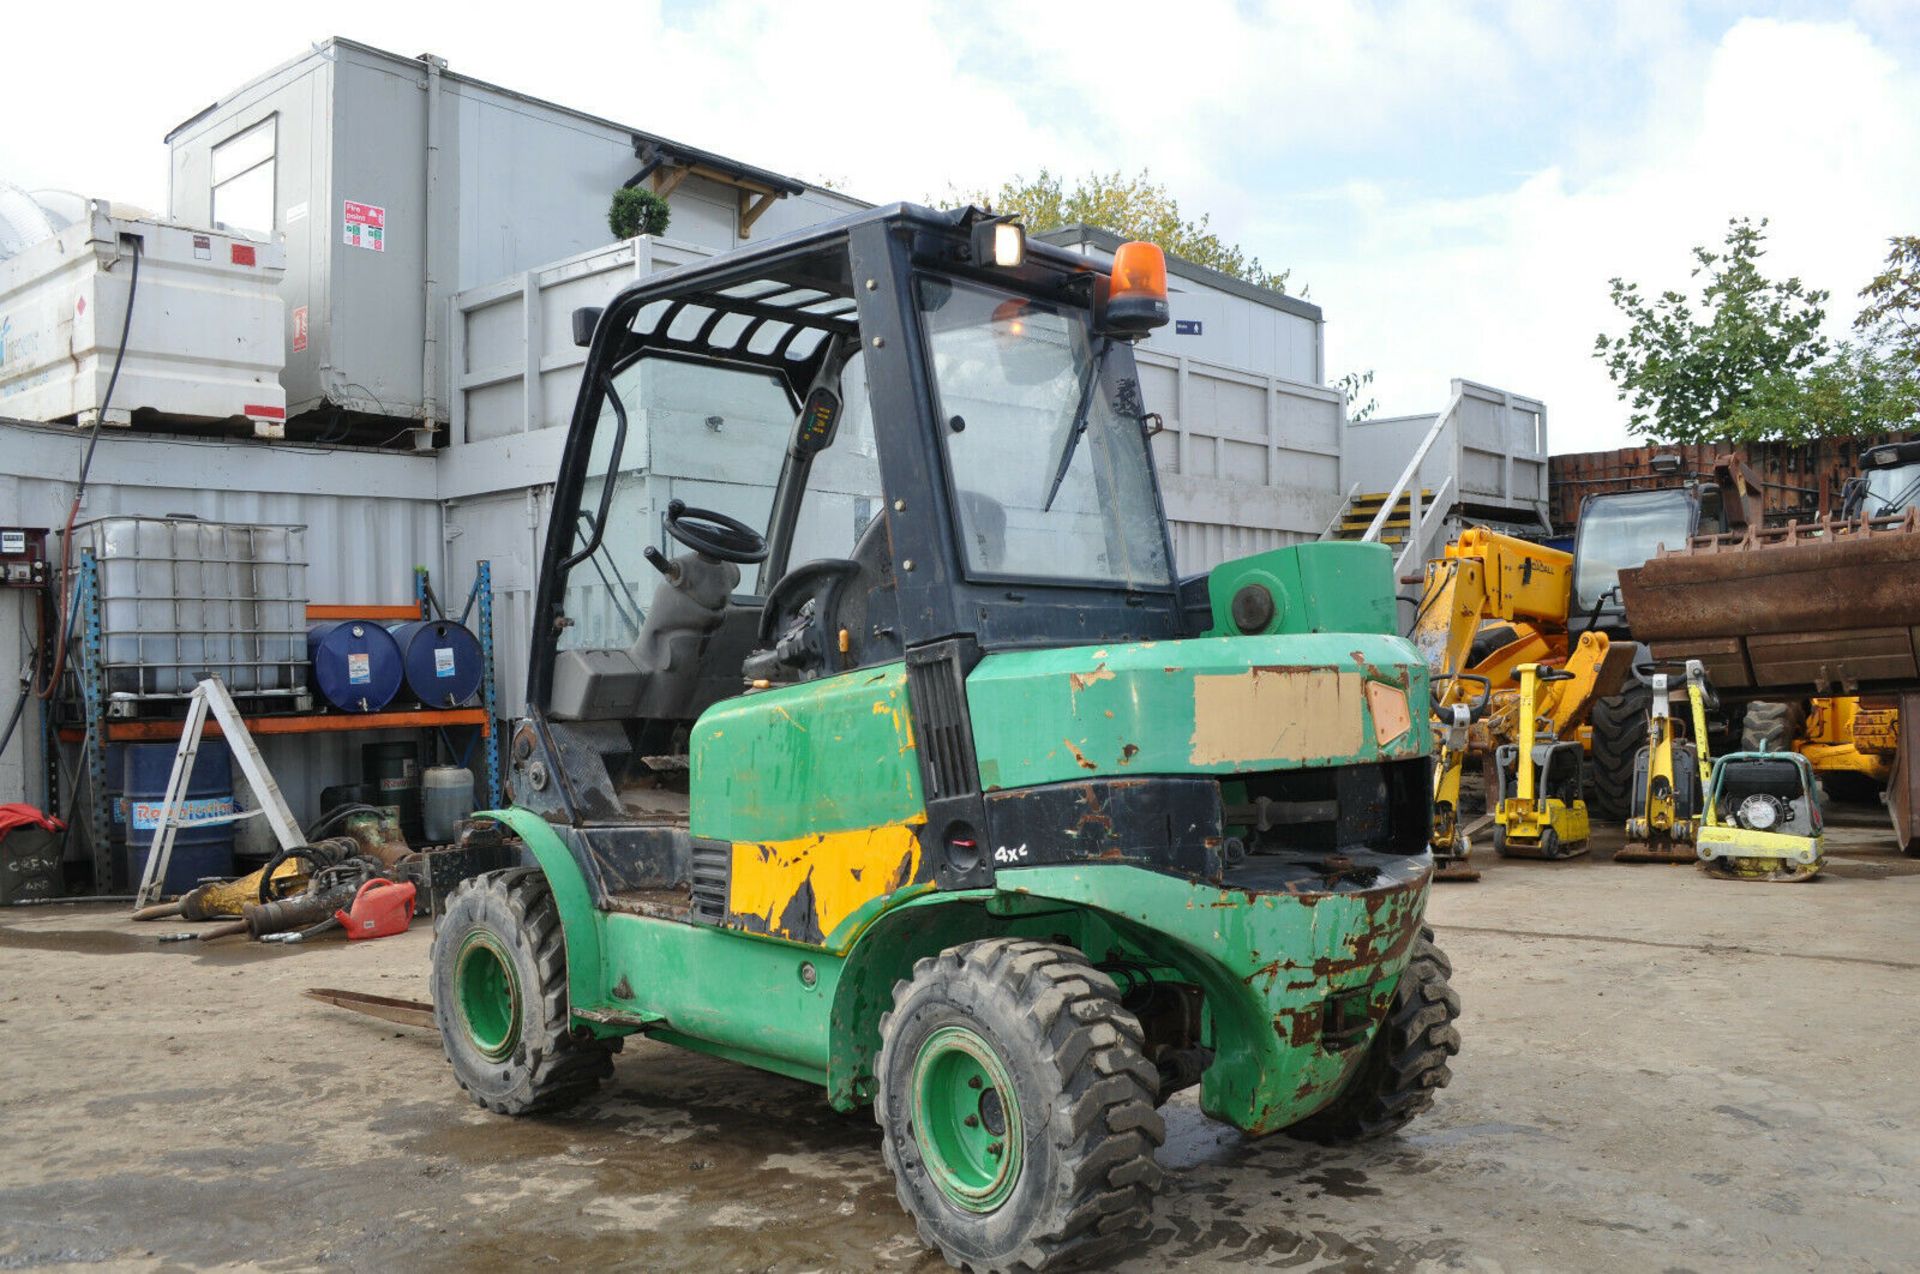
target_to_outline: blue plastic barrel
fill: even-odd
[[[392,701],[404,680],[398,644],[381,624],[366,620],[338,620],[314,624],[307,630],[312,685],[326,703],[343,712],[363,713],[380,711]]]
[[[402,622],[389,629],[401,652],[406,692],[427,707],[447,708],[463,706],[478,693],[482,679],[482,654],[479,642],[469,630],[457,622],[443,619]]]
[[[234,873],[234,826],[230,823],[196,826],[196,822],[235,811],[230,750],[221,739],[202,737],[180,811],[181,825],[176,832],[161,892],[167,895],[183,894],[207,877],[231,877]],[[158,825],[177,751],[175,743],[127,744],[124,754],[120,808],[126,829],[124,861],[129,891],[142,880]]]

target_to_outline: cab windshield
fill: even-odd
[[[1644,565],[1662,544],[1675,550],[1684,547],[1693,533],[1694,499],[1687,489],[1671,489],[1614,494],[1595,499],[1582,514],[1578,525],[1574,580],[1575,604],[1581,612],[1591,611],[1604,593],[1618,585],[1620,570]],[[1620,606],[1618,596],[1608,599],[1611,608]]]
[[[1890,516],[1920,503],[1920,461],[1889,468],[1870,469],[1866,475],[1866,490],[1865,511],[1868,517]]]
[[[1135,384],[1118,376],[1131,362],[1091,332],[1084,309],[1054,306],[1007,291],[925,275],[918,280],[918,299],[931,350],[939,416],[969,575],[1083,582],[1138,588],[1168,588],[1173,575]]]

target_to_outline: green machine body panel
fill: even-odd
[[[903,663],[895,663],[740,696],[714,705],[694,725],[690,743],[692,831],[697,836],[734,841],[781,841],[818,833],[875,827],[909,820],[924,809]]]
[[[1419,757],[1430,750],[1427,668],[1411,644],[1394,635],[1346,633],[1224,637],[995,653],[983,659],[966,682],[982,783],[989,790],[1081,779],[1149,774],[1220,774],[1352,764]]]

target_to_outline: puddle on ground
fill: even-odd
[[[161,935],[180,931],[178,927],[163,921],[142,924],[126,921],[110,928],[84,929],[43,929],[0,925],[0,949],[34,950],[84,955],[121,955],[134,954],[193,955],[210,964],[243,963],[288,954],[272,944],[261,944],[237,935],[208,942],[159,942]]]
[[[1319,1187],[1324,1194],[1343,1199],[1356,1199],[1381,1196],[1385,1193],[1383,1189],[1367,1184],[1368,1179],[1365,1173],[1357,1169],[1326,1166],[1300,1178],[1302,1183]]]

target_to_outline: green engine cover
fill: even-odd
[[[1269,551],[1222,564],[1207,579],[1213,626],[1207,635],[1340,633],[1394,634],[1398,631],[1392,553],[1387,546],[1375,543],[1327,541]],[[1236,595],[1248,587],[1264,589],[1272,600],[1272,617],[1265,623],[1243,628],[1235,620],[1231,606]]]

